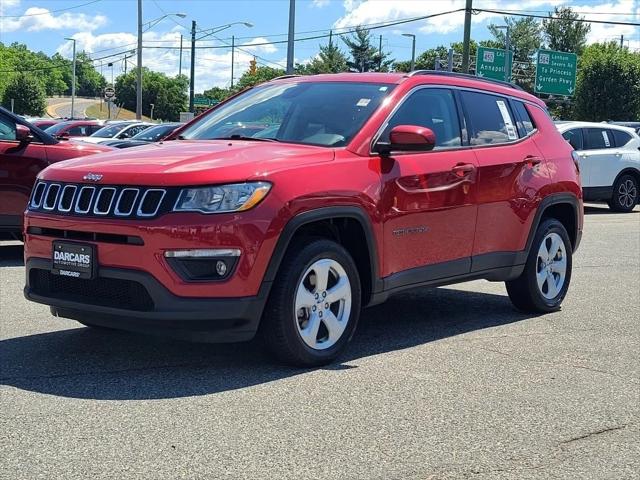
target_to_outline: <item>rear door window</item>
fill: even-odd
[[[469,119],[470,133],[470,141],[471,145],[493,145],[511,142],[518,139],[518,135],[513,117],[509,107],[509,103],[506,98],[489,94],[475,92],[463,91],[461,94],[466,112]]]
[[[584,140],[584,149],[589,150],[613,148],[615,145],[607,129],[595,128],[583,128]]]
[[[583,150],[583,140],[582,129],[574,129],[566,131],[562,134],[563,138],[568,141],[575,150]]]
[[[389,121],[380,138],[382,142],[389,142],[389,135],[392,128],[399,125],[415,125],[429,128],[434,132],[436,139],[435,149],[458,147],[462,146],[460,123],[453,94],[450,90],[438,88],[423,88],[412,93],[401,105]]]

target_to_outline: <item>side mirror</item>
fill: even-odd
[[[387,155],[393,151],[406,152],[424,152],[432,150],[436,144],[436,138],[434,133],[430,128],[413,125],[398,125],[391,130],[389,138],[391,142],[387,143],[380,142],[376,145],[376,149],[380,154]]]
[[[68,139],[70,136],[68,132],[61,132],[56,135],[56,138],[63,139]]]
[[[16,124],[16,140],[20,142],[29,142],[34,139],[30,129],[29,128],[25,126],[20,124]]]
[[[124,139],[129,138],[129,134],[125,132],[124,132],[119,135],[118,134],[118,139]]]

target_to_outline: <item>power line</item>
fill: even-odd
[[[101,0],[93,0],[88,2],[81,4],[65,8],[54,10],[48,10],[45,12],[34,13],[30,14],[16,15],[4,15],[0,16],[0,18],[19,18],[37,16],[45,15],[62,12],[82,7],[100,2]]]
[[[474,7],[473,12],[476,13],[483,12],[488,13],[492,13],[501,15],[514,16],[526,17],[553,20],[566,20],[566,19],[549,15],[548,16],[519,13],[515,13],[512,11],[484,9],[475,9]],[[572,19],[573,22],[604,24],[617,25],[634,26],[640,26],[640,23],[636,22],[625,22],[606,20],[597,20],[580,18],[582,19]]]

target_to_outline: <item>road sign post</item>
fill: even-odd
[[[547,50],[539,50],[537,54],[535,85],[535,92],[554,95],[569,96],[573,96],[575,92],[577,69],[577,54]]]
[[[476,76],[496,80],[505,80],[505,59],[505,50],[483,47],[478,47],[476,59]],[[512,67],[513,63],[513,53],[509,52],[508,68],[509,72],[508,78],[511,78]]]

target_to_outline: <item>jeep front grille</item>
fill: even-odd
[[[151,219],[169,211],[176,199],[177,192],[171,189],[151,187],[112,186],[98,186],[83,184],[73,184],[58,182],[39,181],[34,187],[29,205],[29,211],[51,213],[62,215],[121,218],[136,218]]]

